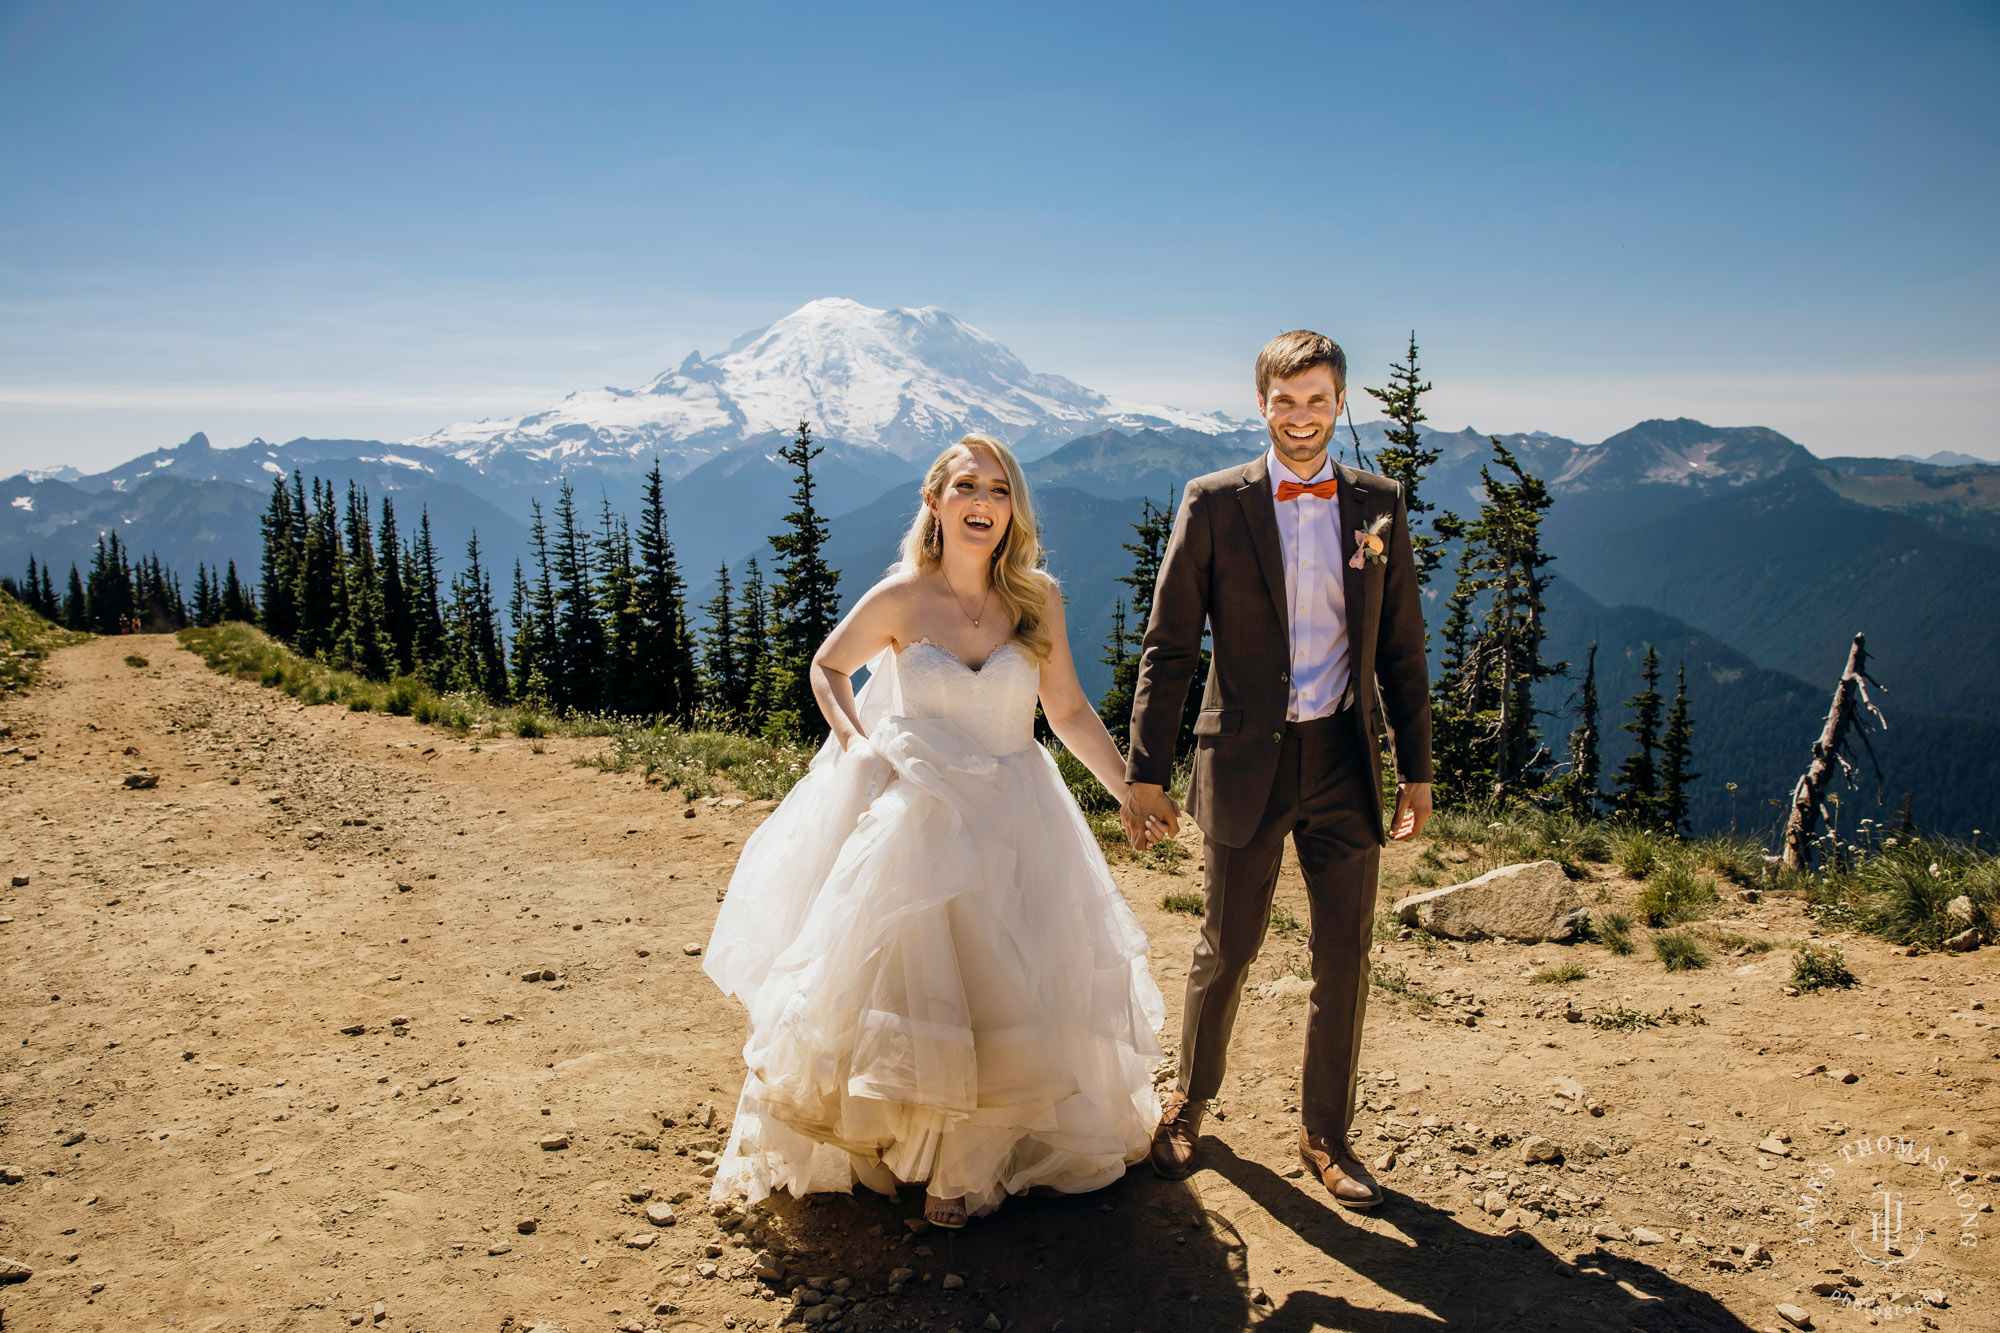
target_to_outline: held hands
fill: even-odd
[[[1145,851],[1162,839],[1177,836],[1180,810],[1159,784],[1133,783],[1127,789],[1125,799],[1120,808],[1120,817],[1129,841],[1136,850]]]
[[[1431,783],[1404,783],[1399,785],[1395,813],[1391,823],[1391,837],[1396,840],[1406,840],[1417,836],[1432,813]]]

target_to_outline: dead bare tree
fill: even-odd
[[[1865,708],[1881,729],[1887,730],[1887,722],[1870,697],[1868,687],[1884,688],[1866,673],[1865,634],[1855,634],[1847,665],[1836,687],[1821,735],[1813,744],[1811,762],[1796,786],[1784,837],[1783,862],[1788,869],[1807,870],[1811,864],[1810,846],[1817,820],[1824,815],[1824,792],[1837,766],[1851,786],[1856,785],[1857,768],[1853,761],[1850,733],[1859,736],[1874,769],[1879,787],[1883,778],[1868,735],[1868,720],[1859,716],[1858,708]]]

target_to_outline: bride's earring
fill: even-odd
[[[936,513],[932,511],[927,531],[926,548],[935,554],[941,555],[942,549],[942,527]]]

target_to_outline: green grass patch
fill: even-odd
[[[1637,880],[1645,880],[1661,865],[1661,838],[1651,830],[1642,828],[1628,828],[1618,831],[1612,840],[1612,851],[1622,871],[1627,877]]]
[[[123,659],[124,664],[135,669],[150,667],[150,660],[137,652],[127,654]]]
[[[86,641],[92,636],[85,633],[65,630],[40,616],[5,592],[0,590],[0,697],[24,691],[36,683],[47,656],[57,648]]]
[[[1683,930],[1657,932],[1651,940],[1657,959],[1667,971],[1690,971],[1706,967],[1711,960],[1711,956],[1700,940],[1692,932]]]
[[[1621,909],[1612,908],[1590,916],[1588,926],[1588,935],[1616,955],[1627,956],[1636,951],[1636,945],[1631,935],[1635,922],[1631,914]]]
[[[1437,1009],[1437,997],[1408,975],[1407,970],[1399,966],[1376,966],[1370,968],[1369,985],[1395,1000],[1407,1004],[1417,1013],[1427,1014]]]
[[[1640,1029],[1668,1025],[1706,1025],[1706,1019],[1697,1014],[1670,1006],[1662,1011],[1650,1012],[1635,1010],[1623,1005],[1598,1009],[1585,1019],[1592,1026],[1601,1030],[1632,1032]]]
[[[1792,981],[1802,992],[1815,992],[1827,989],[1850,988],[1858,984],[1858,979],[1848,966],[1842,950],[1837,946],[1824,946],[1804,941],[1795,947]]]
[[[1166,911],[1200,916],[1205,912],[1205,900],[1203,894],[1191,892],[1169,892],[1162,898],[1162,907]]]
[[[1720,898],[1714,886],[1682,861],[1663,864],[1646,882],[1634,901],[1634,908],[1650,925],[1656,927],[1680,924],[1701,917]]]
[[[1533,973],[1528,979],[1531,984],[1543,985],[1550,984],[1563,984],[1587,979],[1589,972],[1587,968],[1577,962],[1566,962],[1557,966],[1544,968]]]

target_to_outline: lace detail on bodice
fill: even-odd
[[[897,662],[902,709],[906,716],[944,720],[956,724],[990,755],[1008,755],[1034,743],[1033,724],[1040,674],[1031,656],[1012,641],[1000,645],[976,671],[947,648],[922,638],[900,651]]]

